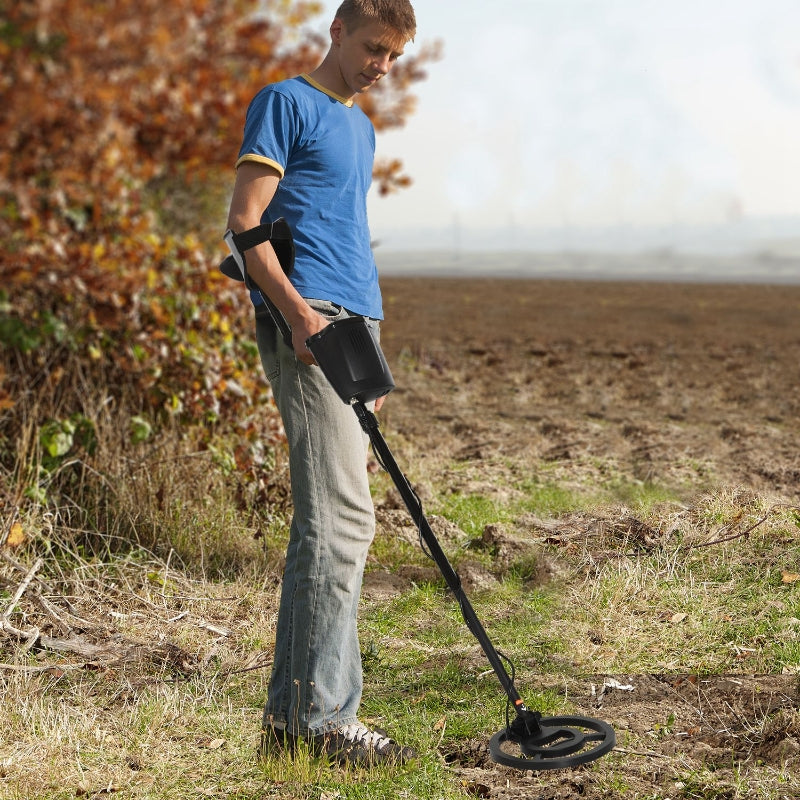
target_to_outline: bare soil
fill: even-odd
[[[615,466],[623,477],[680,487],[695,492],[707,486],[738,485],[795,499],[800,496],[800,454],[797,447],[800,418],[800,286],[719,285],[421,278],[383,280],[386,312],[382,344],[399,385],[384,407],[387,423],[411,442],[425,442],[424,451],[462,459],[510,458],[562,462],[566,471],[599,459]]]
[[[777,286],[406,278],[383,280],[386,317],[382,343],[398,385],[382,413],[385,428],[400,446],[403,464],[420,484],[450,481],[454,489],[501,493],[503,473],[517,465],[543,469],[565,485],[584,486],[612,475],[624,481],[647,481],[689,496],[733,486],[795,505],[800,498],[800,416],[800,287]],[[736,675],[709,677],[690,675],[625,675],[627,690],[604,686],[604,679],[587,677],[556,688],[568,694],[580,713],[611,720],[621,738],[641,743],[631,750],[620,746],[603,760],[615,775],[616,791],[587,767],[555,773],[521,772],[494,764],[482,739],[443,753],[472,795],[491,798],[740,797],[737,775],[756,764],[774,777],[778,787],[781,770],[800,773],[799,695],[797,675]],[[473,470],[447,470],[455,461],[473,465]]]

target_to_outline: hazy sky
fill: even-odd
[[[471,0],[416,0],[418,37],[407,51],[438,38],[443,44],[443,58],[430,66],[428,79],[417,88],[418,110],[404,129],[378,136],[378,154],[403,159],[414,186],[389,199],[372,198],[369,212],[374,236],[393,239],[392,230],[509,225],[524,229],[558,226],[625,225],[629,226],[732,222],[745,216],[800,215],[800,0]],[[338,2],[324,2],[326,17],[332,17]]]

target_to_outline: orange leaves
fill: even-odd
[[[6,379],[6,371],[2,364],[0,364],[0,412],[6,411],[12,409],[16,403],[8,391],[5,387]]]
[[[283,33],[265,21],[257,25],[258,37],[242,33],[240,4],[206,4],[182,0],[170,3],[123,1],[101,7],[72,0],[56,0],[47,4],[21,4],[9,10],[3,40],[8,49],[4,60],[3,113],[0,117],[0,135],[10,146],[6,155],[12,193],[27,192],[28,219],[46,217],[68,226],[66,215],[76,203],[84,203],[104,226],[122,196],[128,195],[128,213],[143,213],[129,195],[154,175],[176,167],[176,159],[230,165],[237,151],[241,125],[231,126],[224,142],[213,119],[220,114],[243,118],[245,98],[260,86],[242,84],[239,77],[253,62],[253,55],[271,56]]]
[[[401,173],[402,167],[402,162],[397,159],[376,162],[373,172],[373,180],[381,195],[386,195],[405,187],[411,185],[411,179],[406,175]]]
[[[11,548],[15,548],[21,546],[25,542],[27,538],[22,525],[18,522],[14,522],[11,527],[7,536],[5,539],[4,546]]]
[[[402,126],[415,109],[417,100],[410,92],[413,84],[424,80],[427,76],[424,66],[440,58],[441,49],[438,42],[421,48],[415,56],[405,56],[397,62],[385,80],[381,82],[368,92],[359,96],[358,102],[361,107],[370,117],[377,131]]]
[[[195,169],[231,168],[238,147],[246,104],[263,84],[314,68],[328,42],[301,28],[322,10],[322,3],[277,0],[269,5],[269,14],[257,14],[260,2],[212,3],[201,0],[124,0],[111,4],[89,4],[75,0],[54,0],[46,4],[13,4],[4,11],[3,48],[3,109],[0,118],[0,137],[9,145],[0,158],[6,174],[9,203],[0,208],[0,236],[11,235],[13,216],[20,211],[27,235],[45,228],[50,235],[63,231],[89,238],[101,230],[126,236],[148,212],[146,188],[152,179],[178,171],[185,163]],[[397,65],[388,83],[363,101],[378,129],[402,124],[414,105],[408,87],[425,76],[421,65],[437,56],[431,47]],[[395,168],[378,174],[382,193],[407,184]]]
[[[273,441],[281,436],[278,419],[252,409],[270,393],[252,343],[252,321],[247,294],[217,273],[225,211],[219,207],[220,183],[231,180],[247,103],[262,85],[314,68],[327,46],[327,40],[301,28],[323,9],[321,2],[270,0],[265,15],[260,0],[224,3],[207,0],[119,0],[113,3],[87,3],[82,0],[50,0],[46,3],[5,3],[0,31],[0,141],[0,287],[15,301],[0,312],[0,341],[16,374],[0,376],[0,407],[4,434],[35,412],[29,382],[45,368],[51,375],[65,375],[54,391],[61,409],[83,408],[75,366],[87,385],[108,385],[115,401],[128,393],[155,416],[167,412],[184,424],[204,424],[221,416],[237,421],[247,439]],[[409,85],[423,77],[419,56],[400,68],[398,81],[371,100],[367,110],[379,128],[401,124],[413,106]],[[385,194],[409,183],[398,160],[377,166],[378,189]]]

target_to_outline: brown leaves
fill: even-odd
[[[41,413],[37,392],[47,385],[46,373],[68,376],[51,387],[61,409],[83,408],[83,385],[108,386],[118,409],[122,395],[137,397],[136,412],[182,424],[203,425],[222,417],[236,421],[250,447],[237,451],[237,467],[255,470],[262,450],[283,436],[274,414],[253,411],[270,394],[252,347],[252,325],[247,294],[218,274],[224,211],[247,104],[260,86],[314,68],[328,42],[302,29],[323,6],[314,2],[280,2],[261,15],[259,2],[216,3],[199,0],[121,0],[112,4],[54,0],[47,3],[6,4],[0,39],[0,140],[0,282],[0,341],[7,356],[0,363],[0,404],[4,436],[14,442],[27,415]],[[414,105],[407,89],[423,76],[421,55],[400,68],[398,80],[370,102],[369,111],[379,127],[401,124]],[[399,160],[378,166],[376,181],[383,194],[410,183]]]
[[[219,750],[227,744],[226,740],[221,738],[207,738],[201,740],[198,744],[199,747],[203,749],[214,750]]]
[[[413,56],[405,56],[395,64],[388,76],[368,92],[359,96],[357,101],[360,106],[370,117],[375,127],[379,131],[402,126],[416,108],[416,99],[410,92],[412,85],[427,78],[425,66],[441,57],[441,45],[437,42],[420,48],[419,52]]]
[[[59,0],[46,4],[18,4],[6,10],[3,62],[3,112],[0,118],[0,134],[8,145],[0,156],[0,166],[9,179],[8,207],[25,227],[45,220],[50,235],[79,233],[78,240],[117,231],[122,222],[143,214],[141,188],[156,175],[170,173],[183,164],[230,166],[237,151],[245,105],[261,83],[240,80],[253,63],[275,62],[277,69],[296,65],[291,55],[277,57],[276,52],[286,33],[276,15],[243,24],[251,15],[239,4],[208,4],[203,7],[189,0],[167,3],[122,1],[103,8],[71,0]],[[304,49],[308,67],[319,53]],[[299,26],[308,15],[303,11],[293,18]],[[1,214],[0,226],[11,221],[9,214]]]
[[[90,236],[142,213],[140,189],[157,176],[174,173],[184,165],[194,170],[231,169],[240,141],[244,113],[250,99],[262,85],[314,68],[328,43],[302,27],[323,8],[315,2],[287,2],[271,8],[269,15],[257,14],[258,2],[201,4],[193,0],[166,2],[125,0],[99,7],[74,0],[58,0],[45,4],[14,4],[4,12],[2,104],[0,136],[7,145],[0,154],[0,173],[8,176],[5,214],[0,214],[0,230],[10,235],[12,218],[26,226],[46,219],[51,234],[68,229]],[[437,55],[430,47],[395,68],[395,77],[364,103],[377,128],[401,125],[414,107],[408,87],[425,77],[422,65]]]
[[[402,162],[398,159],[386,160],[376,162],[373,172],[373,180],[377,186],[378,190],[381,195],[386,195],[396,191],[399,189],[408,187],[412,183],[411,178],[401,172],[402,168]]]

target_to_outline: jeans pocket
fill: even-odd
[[[334,321],[349,316],[349,314],[342,306],[328,300],[308,299],[305,301],[318,313],[330,321]]]

